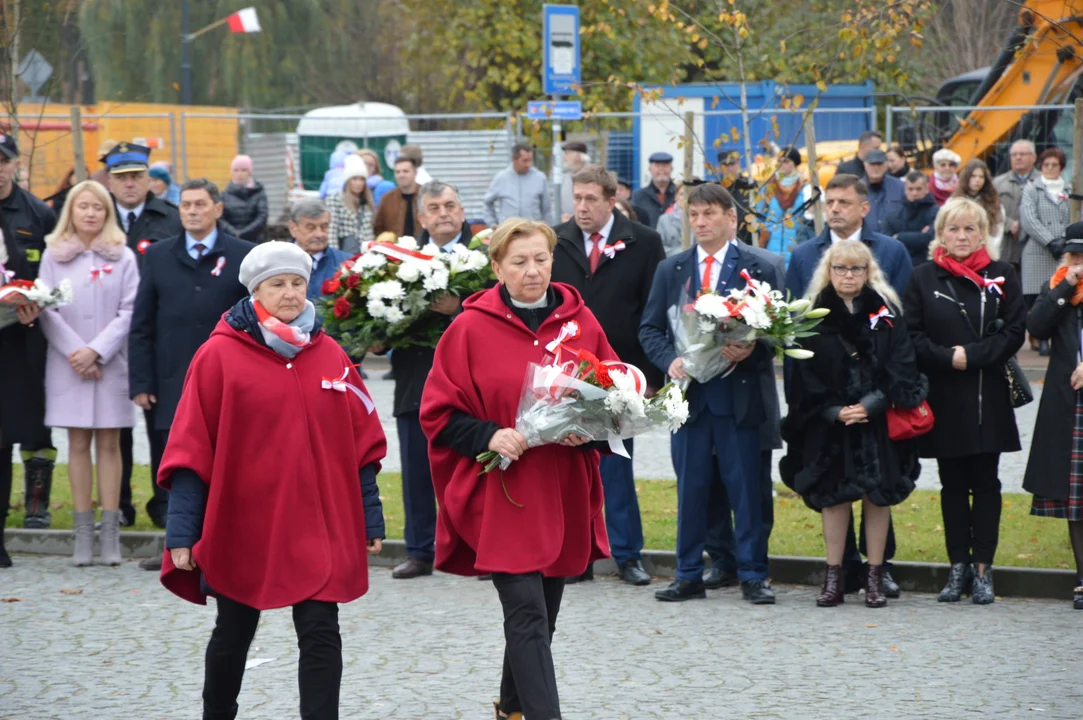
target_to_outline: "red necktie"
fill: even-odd
[[[713,289],[713,285],[711,281],[711,272],[712,266],[715,261],[713,256],[708,255],[705,259],[705,268],[703,276],[702,275],[701,289],[709,291]]]
[[[603,238],[601,234],[596,232],[589,237],[593,244],[591,250],[589,258],[591,273],[593,274],[596,270],[600,261],[601,255],[601,242]]]

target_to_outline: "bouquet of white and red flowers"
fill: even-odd
[[[42,280],[38,279],[32,282],[25,280],[12,280],[0,287],[0,329],[19,322],[16,310],[20,306],[33,303],[43,309],[70,304],[73,300],[73,292],[70,280],[62,280],[57,288],[49,288]],[[6,278],[7,274],[0,264],[0,274]]]
[[[421,248],[413,237],[403,237],[394,242],[378,242],[368,245],[360,255],[346,262],[321,288],[324,297],[320,302],[326,329],[352,357],[359,357],[377,344],[391,349],[416,346],[435,347],[445,327],[442,317],[430,308],[441,296],[452,295],[462,298],[482,289],[494,278],[482,236],[477,236],[466,246],[457,242],[450,252],[444,252],[432,242]]]
[[[660,427],[668,427],[671,432],[680,428],[688,418],[688,406],[681,391],[676,385],[668,384],[652,397],[646,398],[646,383],[642,372],[636,367],[617,361],[601,361],[590,352],[583,350],[568,351],[574,354],[575,360],[544,365],[531,363],[528,367],[514,428],[525,437],[528,447],[559,443],[572,433],[596,441],[607,441],[614,453],[629,457],[621,441]],[[497,468],[506,469],[512,460],[488,450],[475,458],[483,465],[482,475]],[[562,332],[562,337],[575,338],[576,323],[571,321]]]
[[[684,369],[689,377],[703,383],[732,370],[732,363],[721,355],[722,348],[729,341],[751,342],[760,339],[773,346],[777,356],[806,359],[812,356],[812,352],[799,347],[799,340],[814,335],[813,330],[830,311],[823,308],[812,309],[809,300],[786,300],[782,293],[772,289],[769,284],[752,278],[746,271],[741,271],[747,285],[723,295],[713,291],[702,291],[693,302],[685,293],[679,306],[671,311],[671,321],[677,353],[684,360]]]

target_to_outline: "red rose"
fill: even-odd
[[[322,285],[321,290],[323,295],[331,295],[339,291],[341,284],[338,279],[333,278],[324,281]]]
[[[600,387],[606,390],[614,384],[610,376],[608,365],[600,364],[594,367],[596,378]]]
[[[333,308],[334,316],[340,319],[345,319],[349,317],[352,312],[352,307],[348,299],[344,297],[340,297],[335,302]]]
[[[349,289],[356,289],[361,283],[361,277],[356,274],[350,274],[346,280],[346,284]]]

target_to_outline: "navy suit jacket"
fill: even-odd
[[[681,300],[682,292],[699,286],[697,248],[693,247],[665,260],[658,266],[639,329],[639,340],[651,362],[665,373],[678,355],[674,345],[674,336],[669,317],[670,309],[676,307]],[[691,418],[706,408],[719,415],[726,392],[731,394],[734,419],[739,427],[758,427],[767,419],[760,379],[766,365],[770,366],[771,354],[763,343],[757,343],[754,352],[726,378],[716,378],[704,384],[692,381],[687,393]],[[740,276],[741,270],[747,270],[751,277],[769,282],[774,279],[774,271],[739,243],[731,243],[726,262],[721,271],[717,288],[721,292],[743,288],[746,283]]]
[[[901,297],[905,294],[906,286],[913,268],[909,252],[901,242],[889,236],[874,232],[867,224],[862,226],[861,241],[868,245],[889,283]],[[802,297],[806,293],[814,272],[822,257],[831,244],[830,228],[825,227],[823,232],[815,239],[799,245],[792,253],[786,276],[786,288],[794,298]]]

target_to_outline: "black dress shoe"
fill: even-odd
[[[767,581],[757,579],[742,583],[742,590],[744,599],[755,605],[760,605],[775,604],[776,598]]]
[[[382,380],[388,381],[390,380],[394,380],[394,375],[393,371],[388,371],[381,376]]]
[[[882,586],[885,596],[890,599],[898,599],[901,594],[901,589],[897,582],[895,582],[889,570],[887,570],[886,565],[881,577]]]
[[[736,575],[724,570],[712,567],[705,572],[703,576],[703,582],[706,589],[718,589],[735,586],[739,583]]]
[[[1,537],[0,540],[0,568],[11,568],[13,564],[9,555],[3,545]],[[1,535],[4,529],[0,526],[0,533]]]
[[[144,570],[158,572],[162,569],[162,555],[156,555],[151,557],[146,558],[139,563],[139,567]]]
[[[593,564],[591,562],[580,576],[572,576],[565,579],[565,584],[576,584],[582,581],[592,581],[594,578]]]
[[[651,577],[644,569],[639,559],[625,561],[619,568],[619,577],[626,583],[635,586],[644,586],[649,585],[651,581]]]
[[[702,581],[676,579],[669,586],[661,590],[656,591],[655,596],[657,600],[667,602],[681,602],[692,599],[706,599],[705,587]]]
[[[433,567],[432,563],[427,563],[413,557],[409,557],[406,561],[394,568],[391,576],[396,579],[412,579],[421,576],[428,576],[433,574]]]
[[[1074,588],[1073,593],[1073,608],[1077,610],[1083,610],[1083,579],[1079,579],[1077,587]]]

